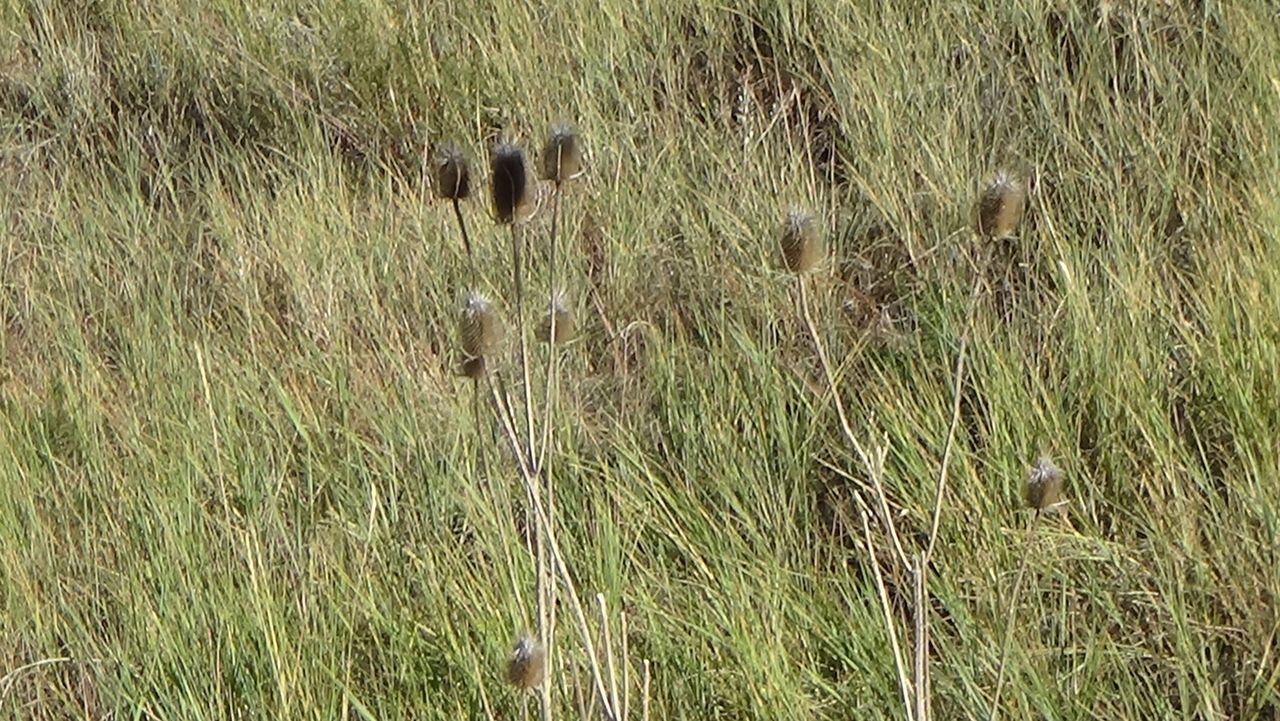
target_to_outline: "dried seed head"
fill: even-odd
[[[485,357],[474,357],[464,360],[458,373],[462,376],[474,380],[482,380],[487,372],[487,362]]]
[[[1030,470],[1024,489],[1024,499],[1028,507],[1038,511],[1043,511],[1059,503],[1063,486],[1064,474],[1047,456],[1040,456]]]
[[[536,688],[543,682],[545,675],[545,653],[541,645],[533,638],[525,636],[517,641],[508,662],[507,671],[508,681],[518,689],[525,690]]]
[[[440,147],[435,162],[435,170],[436,196],[442,199],[461,200],[470,196],[470,169],[469,162],[460,148],[452,142],[447,142]]]
[[[983,192],[974,208],[974,227],[976,232],[983,237],[999,240],[1013,236],[1023,216],[1026,196],[1024,187],[1014,175],[1001,169],[993,178]]]
[[[501,224],[509,224],[526,220],[531,216],[535,208],[533,184],[530,180],[524,151],[514,144],[504,143],[494,147],[491,163],[491,183],[492,199],[497,222]]]
[[[809,213],[797,207],[790,210],[784,223],[780,241],[783,262],[788,271],[801,274],[811,269],[819,263],[823,255],[823,244],[817,227]]]
[[[576,178],[583,173],[583,146],[580,136],[572,126],[565,124],[558,124],[552,127],[542,153],[542,175],[544,179],[560,183]]]
[[[505,330],[501,320],[491,302],[481,293],[472,290],[464,304],[459,323],[459,332],[463,350],[468,358],[483,358],[496,352],[503,338]]]
[[[551,342],[555,345],[561,345],[573,339],[576,333],[576,326],[574,314],[566,302],[564,293],[560,291],[555,294],[549,305],[539,330],[539,339],[543,342]],[[554,320],[554,332],[552,326]]]

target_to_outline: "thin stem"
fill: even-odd
[[[520,363],[522,375],[527,427],[526,444],[527,448],[523,452],[527,452],[530,465],[536,466],[532,396],[528,343],[525,322],[522,249],[518,223],[511,223],[511,233],[513,256],[513,277],[518,331],[520,343]]]
[[[867,552],[870,559],[874,578],[886,625],[886,631],[894,658],[900,692],[907,721],[914,721],[911,685],[907,674],[906,665],[896,631],[891,605],[870,534],[870,529],[866,519],[868,509],[859,501],[861,507],[859,516],[864,533]]]
[[[549,317],[548,338],[549,353],[547,362],[544,387],[546,394],[546,401],[544,412],[542,441],[538,457],[545,465],[551,437],[554,406],[553,388],[556,383],[558,352],[556,341],[556,314],[555,309],[558,277],[557,256],[558,223],[561,206],[562,184],[555,183],[549,253],[549,264],[550,284],[548,313]],[[554,507],[553,499],[549,497],[548,508],[553,511]],[[550,490],[550,481],[548,477],[547,483]]]
[[[960,417],[960,407],[966,357],[974,310],[979,293],[980,281],[975,281],[966,315],[966,323],[962,336],[954,374],[952,408],[952,413],[940,468],[927,545],[924,555],[924,563],[929,563],[935,546],[940,523],[941,510],[945,495],[949,469],[950,458]]]
[[[558,266],[556,250],[558,222],[560,211],[561,185],[558,181],[555,186],[555,196],[551,226],[549,257],[550,290],[548,355],[544,388],[544,411],[542,441],[536,457],[545,487],[548,523],[547,536],[554,538],[556,521],[555,490],[552,474],[550,449],[555,408],[558,404],[558,361],[559,349],[556,343],[556,323],[555,300]],[[547,614],[545,620],[547,627],[547,639],[544,645],[548,667],[552,666],[554,633],[557,619],[557,586],[552,582],[547,593]]]
[[[929,704],[930,698],[928,660],[928,621],[926,599],[928,564],[926,554],[918,554],[915,559],[913,577],[915,634],[915,655],[914,686],[916,707],[915,716],[917,721],[928,721],[930,715]]]
[[[546,533],[550,525],[538,488],[537,476],[526,462],[521,450],[520,441],[512,420],[500,412],[502,406],[496,384],[490,383],[492,398],[501,418],[505,438],[518,461],[521,478],[533,500],[533,508],[540,535],[546,536],[550,550],[550,559],[569,596],[571,609],[579,630],[589,660],[596,692],[604,707],[606,721],[619,721],[615,710],[611,704],[604,676],[586,616],[585,611],[572,580],[555,536]]]
[[[453,198],[452,204],[455,215],[461,234],[465,250],[472,271],[474,272],[474,256],[463,214],[461,208],[459,199]]]
[[[1027,547],[1024,551],[1016,578],[1006,622],[1005,635],[1000,658],[995,689],[989,716],[989,721],[996,721],[998,715],[999,701],[1005,676],[1007,662],[1010,649],[1019,596],[1022,584],[1032,551],[1032,545],[1034,541],[1040,515],[1038,509],[1033,518],[1028,532]]]
[[[832,365],[825,350],[825,346],[818,332],[809,307],[805,276],[801,273],[798,277],[799,296],[802,314],[818,355],[837,413],[842,430],[866,469],[873,485],[886,531],[893,545],[897,557],[903,568],[909,564],[897,532],[879,470],[872,461],[854,433],[841,398]]]

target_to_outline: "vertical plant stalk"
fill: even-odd
[[[880,471],[874,464],[852,430],[839,390],[834,371],[825,349],[825,345],[818,331],[810,310],[805,276],[801,274],[797,278],[799,300],[803,317],[819,358],[843,433],[856,452],[867,471],[874,488],[880,513],[888,536],[893,544],[896,557],[902,568],[906,568],[909,564],[896,528],[881,477]]]
[[[551,468],[551,442],[555,408],[558,404],[558,364],[559,348],[556,342],[556,326],[557,314],[554,310],[556,283],[558,275],[557,241],[562,185],[558,180],[555,185],[550,235],[549,262],[549,309],[549,331],[548,354],[544,390],[544,413],[541,446],[537,453],[535,462],[545,485],[548,538],[554,539],[556,522],[555,491]],[[548,662],[548,669],[552,669],[554,634],[556,625],[557,585],[551,582],[546,592],[546,637],[544,641]],[[550,708],[550,683],[544,685],[544,704]],[[534,442],[531,436],[531,447]]]
[[[584,609],[555,537],[546,533],[550,525],[541,496],[536,471],[526,460],[523,454],[515,422],[503,416],[502,423],[505,438],[518,460],[521,478],[533,502],[533,509],[540,537],[546,538],[549,549],[548,556],[552,566],[559,577],[569,597],[571,610],[591,666],[591,674],[597,696],[603,705],[606,721],[619,721],[616,710],[611,704],[606,679]],[[501,407],[501,401],[496,386],[490,384],[492,399],[496,407]]]
[[[1027,539],[1027,547],[1022,555],[1018,573],[1015,582],[1006,621],[1005,636],[1002,647],[997,674],[996,684],[989,716],[989,721],[996,721],[998,716],[1000,695],[1001,695],[1013,633],[1021,588],[1033,549],[1041,511],[1036,510],[1029,529]]]
[[[913,572],[914,610],[915,664],[913,680],[915,704],[915,721],[928,721],[931,715],[930,706],[931,693],[930,689],[928,659],[929,637],[928,625],[927,588],[928,561],[925,554],[921,553],[915,557]]]
[[[912,699],[913,695],[905,661],[895,626],[892,609],[875,550],[867,521],[868,510],[859,498],[860,511],[859,516],[864,533],[866,548],[871,564],[879,598],[885,620],[886,631],[893,655],[905,717],[909,721],[917,721],[914,716]]]
[[[468,259],[469,269],[472,274],[474,283],[475,265],[474,254],[465,222],[464,216],[461,210],[460,200],[456,197],[452,199],[452,205],[462,238],[465,251]]]
[[[526,454],[530,465],[536,466],[537,460],[535,456],[534,414],[532,398],[531,376],[526,328],[526,317],[524,303],[522,240],[518,222],[511,222],[511,233],[513,264],[513,277],[520,355],[526,423],[526,446],[516,452]]]

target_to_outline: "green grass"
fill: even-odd
[[[966,354],[947,487],[928,589],[933,716],[987,719],[1018,565],[1031,552],[1000,701],[1003,719],[1275,719],[1280,712],[1280,570],[1280,16],[1263,2],[1120,2],[1105,20],[1091,3],[991,0],[980,3],[748,3],[733,9],[692,2],[238,3],[0,1],[0,719],[434,719],[518,717],[522,700],[503,684],[503,661],[516,632],[533,624],[534,564],[521,539],[525,494],[502,444],[473,415],[471,384],[456,376],[455,320],[468,269],[449,204],[433,200],[420,159],[436,142],[455,138],[483,171],[488,141],[504,133],[534,150],[551,121],[572,119],[592,149],[592,172],[566,196],[569,285],[584,331],[566,360],[557,461],[560,537],[579,591],[627,611],[633,678],[651,660],[653,719],[905,718],[855,498],[867,475],[841,431],[776,253],[777,230],[790,203],[810,206],[827,229],[833,259],[815,279],[814,310],[861,443],[884,451],[884,478],[907,546],[923,547],[951,422],[958,355]],[[980,180],[1003,165],[1030,179],[1029,211],[1018,238],[990,248],[967,229]],[[1019,485],[1042,450],[1067,471],[1067,514],[1046,519],[1029,542]],[[506,233],[491,224],[482,193],[465,207],[484,274],[478,285],[509,307]],[[909,643],[910,578],[890,573],[889,592]],[[857,322],[855,288],[884,305],[888,326]],[[566,616],[558,629],[561,656],[580,662],[580,641]],[[557,718],[575,718],[570,693],[557,689]],[[550,213],[541,212],[528,231],[544,247]],[[544,269],[530,283],[544,297]]]

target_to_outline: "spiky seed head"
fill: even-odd
[[[1002,170],[995,174],[984,190],[975,206],[974,213],[974,228],[979,235],[991,239],[1000,240],[1014,235],[1023,216],[1026,197],[1024,185],[1010,172]]]
[[[481,293],[472,290],[464,303],[459,322],[459,334],[464,353],[469,358],[483,358],[496,352],[504,336],[505,328],[491,301]]]
[[[459,146],[452,142],[446,142],[440,148],[435,159],[434,174],[437,198],[452,200],[461,200],[469,197],[471,189],[470,166],[469,161]]]
[[[824,251],[821,236],[811,214],[799,207],[793,207],[788,213],[782,229],[780,244],[783,262],[786,269],[794,273],[803,273],[815,267],[821,261]]]
[[[573,126],[566,124],[557,124],[552,127],[542,152],[542,175],[544,179],[560,183],[576,178],[583,173],[583,144],[580,136]]]
[[[495,214],[498,224],[509,224],[526,220],[531,216],[535,208],[534,188],[529,176],[525,154],[519,146],[509,143],[501,143],[494,148],[491,161],[491,191]]]
[[[507,677],[509,682],[518,689],[525,690],[536,688],[543,682],[545,675],[545,653],[540,643],[529,636],[523,636],[515,643],[507,665]]]
[[[557,345],[561,345],[573,339],[576,334],[576,321],[573,313],[566,300],[563,291],[555,293],[549,305],[539,330],[539,340]],[[551,327],[554,319],[554,333]]]
[[[1024,489],[1024,500],[1029,508],[1039,511],[1043,511],[1059,503],[1061,496],[1064,478],[1064,473],[1046,456],[1040,456],[1030,470]]]

